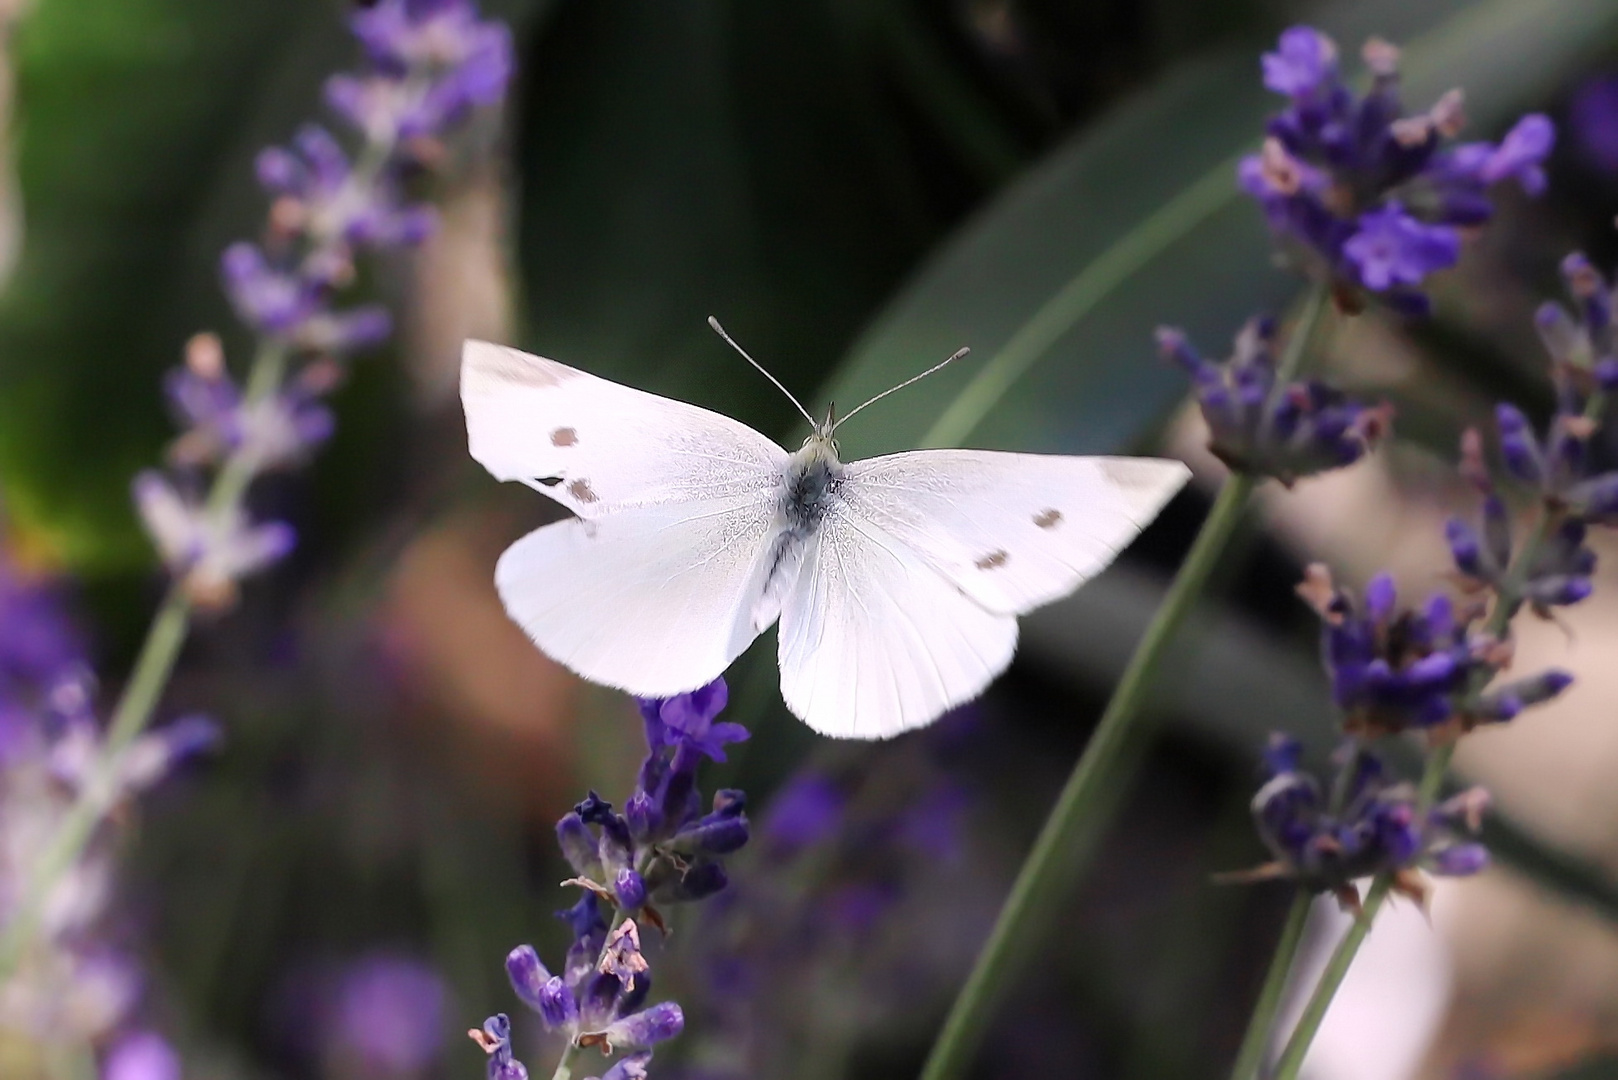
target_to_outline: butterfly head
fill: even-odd
[[[828,454],[832,460],[837,460],[838,446],[834,436],[837,420],[834,403],[829,406],[825,420],[814,424],[810,435],[805,439],[802,450],[807,451],[813,448],[822,453]]]

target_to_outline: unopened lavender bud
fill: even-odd
[[[692,866],[683,873],[666,877],[652,891],[653,899],[668,902],[690,902],[705,899],[723,890],[728,885],[728,878],[722,866],[716,862],[701,862]]]
[[[637,791],[624,804],[624,815],[632,836],[637,842],[644,843],[657,835],[664,819],[653,797],[642,791]]]
[[[1418,684],[1432,684],[1449,682],[1455,674],[1458,666],[1455,656],[1447,652],[1438,652],[1422,658],[1409,665],[1405,674],[1411,682]]]
[[[1618,390],[1618,358],[1610,357],[1605,357],[1596,362],[1593,369],[1597,381],[1603,390],[1610,392]]]
[[[643,1051],[620,1059],[599,1080],[645,1080],[649,1075],[649,1064],[652,1059],[651,1051]]]
[[[674,1037],[683,1030],[684,1022],[683,1012],[678,1004],[673,1002],[662,1002],[642,1011],[620,1018],[608,1026],[604,1033],[613,1048],[645,1048]]]
[[[1446,523],[1445,532],[1451,553],[1457,567],[1464,575],[1482,580],[1486,575],[1482,562],[1481,542],[1475,529],[1467,523],[1457,518],[1452,518]]]
[[[1503,403],[1497,406],[1496,414],[1501,438],[1502,455],[1508,470],[1518,479],[1530,485],[1541,484],[1544,473],[1540,452],[1526,416],[1513,405]]]
[[[1435,850],[1428,857],[1430,867],[1434,873],[1446,876],[1467,876],[1478,873],[1489,865],[1490,857],[1486,847],[1480,843],[1458,843]]]
[[[1502,690],[1513,695],[1525,706],[1541,704],[1557,697],[1571,686],[1575,680],[1573,674],[1557,669],[1552,669],[1537,675],[1510,683]]]
[[[1531,582],[1527,588],[1527,595],[1537,603],[1549,606],[1565,606],[1577,603],[1589,597],[1593,591],[1593,585],[1588,577],[1573,575],[1550,575]]]
[[[579,1017],[579,1007],[572,991],[561,976],[552,976],[541,988],[538,999],[537,1010],[549,1030],[569,1030],[576,1024]]]
[[[1597,476],[1576,485],[1568,492],[1567,499],[1579,513],[1587,517],[1598,519],[1608,519],[1618,514],[1618,471]]]
[[[645,903],[647,895],[646,885],[640,874],[628,867],[618,871],[614,885],[614,893],[620,908],[626,911],[633,911],[638,909]]]
[[[1297,771],[1301,762],[1302,744],[1296,738],[1281,732],[1272,732],[1263,755],[1263,764],[1267,775],[1272,776]]]
[[[1397,591],[1391,575],[1380,573],[1373,577],[1367,585],[1365,592],[1366,615],[1373,621],[1379,623],[1384,622],[1391,616],[1397,601]]]
[[[1580,328],[1566,308],[1552,300],[1540,305],[1535,314],[1535,325],[1543,345],[1553,359],[1562,365],[1577,366],[1588,351],[1589,341],[1584,330]]]
[[[524,944],[512,949],[506,960],[506,969],[513,989],[520,1000],[531,1009],[540,1010],[543,990],[552,977],[532,946]]]
[[[595,879],[601,877],[600,864],[597,852],[597,840],[576,811],[564,815],[558,822],[556,828],[558,842],[564,856],[576,874],[582,877]]]

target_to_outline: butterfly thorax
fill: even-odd
[[[781,510],[790,534],[799,539],[805,538],[817,529],[837,491],[843,477],[844,467],[838,458],[836,445],[829,435],[817,430],[789,460],[783,479]]]

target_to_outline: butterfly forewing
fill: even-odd
[[[485,342],[467,341],[463,353],[461,389],[472,456],[499,479],[520,481],[538,488],[579,515],[590,519],[626,506],[725,499],[777,487],[787,453],[764,436],[738,421],[699,407],[626,387],[544,358]]]
[[[1066,595],[1107,566],[1155,515],[1190,474],[1183,463],[1150,459],[1059,456],[964,450],[928,450],[849,463],[840,493],[854,512],[912,551],[979,604],[998,613],[1021,614]]]
[[[468,342],[463,355],[462,390],[472,455],[498,478],[530,483],[580,516],[536,530],[509,548],[496,567],[496,584],[507,610],[543,651],[587,678],[643,696],[664,696],[697,687],[719,675],[756,635],[752,620],[763,585],[761,564],[779,527],[776,502],[787,453],[747,425],[698,407],[628,388],[545,359],[484,342]]]

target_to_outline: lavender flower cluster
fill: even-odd
[[[574,936],[560,973],[552,975],[531,945],[518,945],[506,959],[507,974],[519,999],[540,1017],[545,1029],[565,1037],[568,1055],[596,1046],[606,1055],[627,1050],[599,1080],[642,1080],[656,1045],[679,1034],[685,1024],[680,1005],[669,1001],[646,1005],[652,984],[641,936],[643,925],[667,934],[662,906],[711,898],[728,885],[723,858],[746,845],[750,831],[742,791],[720,790],[705,813],[696,775],[703,760],[725,761],[725,746],[748,738],[739,724],[715,721],[728,702],[728,689],[722,678],[691,693],[640,702],[648,749],[635,788],[619,812],[593,792],[556,825],[559,844],[576,876],[564,883],[582,890],[577,904],[559,914]],[[488,1080],[524,1080],[529,1074],[512,1052],[510,1018],[499,1013],[471,1035],[488,1053]]]
[[[0,926],[17,917],[31,885],[28,875],[76,802],[88,797],[105,809],[122,806],[159,783],[185,760],[214,746],[217,728],[201,716],[182,718],[136,739],[118,759],[119,769],[104,778],[93,767],[105,740],[94,710],[94,685],[80,642],[64,612],[60,591],[6,561],[0,563]],[[110,931],[117,885],[111,830],[102,830],[43,899],[39,929],[9,978],[0,980],[0,1073],[35,1076],[56,1048],[106,1046],[106,1076],[179,1077],[177,1057],[160,1036],[140,1028],[138,1015],[143,979],[135,959]]]
[[[1463,439],[1461,473],[1483,496],[1479,521],[1451,520],[1446,529],[1460,596],[1439,592],[1415,607],[1401,607],[1391,576],[1376,575],[1359,597],[1335,584],[1326,566],[1311,566],[1298,590],[1322,620],[1322,658],[1346,738],[1329,785],[1302,770],[1297,742],[1279,735],[1266,757],[1266,782],[1253,801],[1254,820],[1274,861],[1235,879],[1285,878],[1357,905],[1354,880],[1385,872],[1409,896],[1423,895],[1421,873],[1467,874],[1487,864],[1487,851],[1465,837],[1477,829],[1486,797],[1473,791],[1430,808],[1429,796],[1394,778],[1369,744],[1377,738],[1414,731],[1441,747],[1482,724],[1506,721],[1565,692],[1573,678],[1559,669],[1508,678],[1513,654],[1510,622],[1524,605],[1543,618],[1590,595],[1595,555],[1585,542],[1589,526],[1618,521],[1618,472],[1592,475],[1590,443],[1602,419],[1606,392],[1618,383],[1618,343],[1611,325],[1613,290],[1579,255],[1563,265],[1576,310],[1549,303],[1536,319],[1551,358],[1558,408],[1542,438],[1515,405],[1499,406],[1500,455],[1507,478],[1533,495],[1538,524],[1518,537],[1476,431]],[[1261,61],[1265,86],[1291,100],[1269,123],[1263,150],[1241,163],[1240,184],[1262,204],[1282,252],[1352,315],[1373,295],[1402,315],[1423,316],[1431,307],[1422,287],[1430,275],[1457,263],[1463,232],[1492,218],[1489,188],[1510,178],[1534,196],[1545,188],[1543,165],[1555,133],[1545,116],[1525,116],[1498,142],[1453,143],[1463,123],[1460,91],[1449,91],[1425,114],[1406,116],[1398,96],[1398,50],[1374,38],[1362,50],[1371,85],[1358,94],[1342,79],[1335,43],[1312,27],[1293,27]],[[1299,379],[1274,357],[1274,325],[1257,319],[1239,335],[1234,357],[1224,365],[1202,359],[1178,330],[1159,331],[1160,349],[1189,372],[1214,453],[1237,472],[1284,482],[1351,464],[1363,457],[1390,425],[1389,409],[1359,405],[1316,379]],[[1288,356],[1300,358],[1308,341],[1293,341]]]
[[[294,545],[294,530],[282,522],[253,522],[240,497],[257,475],[300,462],[332,433],[332,418],[322,399],[341,381],[346,357],[382,343],[392,331],[389,311],[379,303],[340,307],[337,299],[355,283],[357,257],[415,246],[431,235],[436,219],[431,208],[409,200],[411,181],[446,156],[446,139],[478,109],[500,103],[513,70],[510,32],[502,22],[480,20],[471,0],[381,0],[352,14],[350,25],[366,56],[363,71],[332,76],[325,85],[327,104],[361,140],[358,153],[350,159],[336,135],[313,123],[298,132],[290,148],[271,147],[259,155],[256,172],[273,201],[261,242],[236,242],[221,257],[223,284],[239,317],[260,343],[246,387],[232,381],[218,337],[204,333],[189,343],[184,366],[171,375],[167,390],[183,433],[170,449],[171,474],[147,471],[135,479],[135,501],[165,563],[188,599],[204,608],[230,604],[240,579],[283,558]],[[212,494],[201,497],[202,471],[217,468]]]
[[[1283,32],[1277,50],[1262,57],[1264,86],[1289,98],[1289,106],[1270,120],[1261,153],[1243,159],[1238,174],[1243,189],[1258,200],[1287,257],[1316,280],[1330,283],[1343,310],[1359,311],[1370,294],[1404,314],[1425,315],[1431,306],[1420,286],[1429,275],[1457,264],[1464,229],[1484,224],[1493,214],[1487,190],[1512,179],[1532,196],[1545,188],[1543,163],[1554,143],[1554,127],[1544,115],[1525,115],[1499,143],[1454,143],[1465,122],[1462,92],[1449,90],[1425,113],[1406,115],[1399,96],[1398,49],[1376,38],[1366,42],[1361,56],[1370,74],[1370,89],[1359,95],[1342,79],[1335,42],[1315,28],[1300,26]]]
[[[1161,327],[1157,335],[1160,352],[1190,373],[1195,395],[1210,432],[1209,450],[1234,471],[1277,479],[1289,486],[1298,478],[1353,464],[1373,448],[1391,424],[1391,409],[1385,405],[1367,408],[1319,380],[1281,381],[1274,349],[1276,328],[1273,319],[1253,319],[1237,335],[1233,356],[1224,364],[1203,359],[1181,330]]]
[[[1336,754],[1336,772],[1329,790],[1301,767],[1302,747],[1294,738],[1275,735],[1264,758],[1266,781],[1252,803],[1259,834],[1275,860],[1257,869],[1224,876],[1223,880],[1245,882],[1287,877],[1308,890],[1333,893],[1345,909],[1357,910],[1360,900],[1352,881],[1386,870],[1395,871],[1394,888],[1419,902],[1425,902],[1427,887],[1421,870],[1452,877],[1474,873],[1488,864],[1488,851],[1469,836],[1478,830],[1489,799],[1482,788],[1473,788],[1424,811],[1415,785],[1392,778],[1383,760],[1357,740],[1345,743]]]

